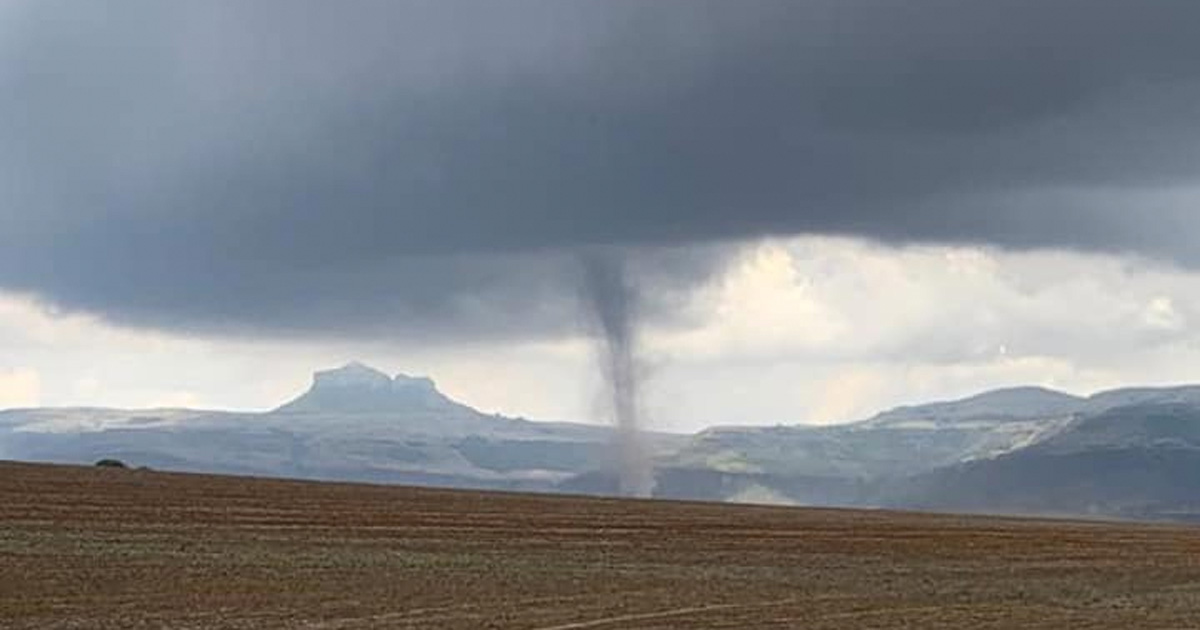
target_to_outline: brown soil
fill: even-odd
[[[1177,527],[536,496],[174,474],[128,470],[0,464],[0,628],[518,628],[544,630],[636,628],[1055,628],[1200,628],[1200,529]]]

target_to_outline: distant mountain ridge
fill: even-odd
[[[835,426],[716,427],[691,435],[649,434],[658,480],[654,496],[711,500],[970,511],[1190,519],[1199,514],[1200,478],[1200,386],[1113,389],[1083,398],[1037,386],[996,389],[962,399],[894,408],[858,422]],[[70,463],[116,458],[164,469],[478,488],[606,494],[616,492],[613,435],[609,427],[585,424],[537,422],[480,412],[443,394],[431,378],[391,375],[355,362],[315,373],[309,389],[270,412],[246,413],[192,410],[35,409],[0,411],[0,457]]]
[[[1181,385],[1177,386],[1121,388],[1101,391],[1086,397],[1082,397],[1043,387],[1014,387],[992,390],[958,400],[899,407],[879,414],[863,423],[872,426],[884,426],[920,420],[943,420],[953,422],[963,422],[981,419],[992,421],[1017,420],[1084,413],[1097,413],[1117,407],[1156,403],[1173,403],[1200,404],[1200,385]]]
[[[991,511],[1022,514],[1103,515],[1136,518],[1163,518],[1200,520],[1200,406],[1185,402],[1145,402],[1105,409],[1097,413],[1081,415],[1069,427],[1031,446],[991,459],[968,462],[919,477],[894,503],[914,507],[962,511]]]
[[[1200,385],[1178,385],[1180,386],[1122,388],[1104,391],[1094,394],[1087,399],[1085,411],[1094,413],[1119,407],[1146,404],[1175,403],[1200,405]]]
[[[694,498],[767,496],[778,502],[1008,513],[1188,519],[1200,514],[1200,502],[1187,498],[1200,469],[1200,387],[1190,386],[1124,388],[1099,392],[1086,398],[1037,387],[1005,388],[957,400],[896,408],[859,422],[836,426],[728,427],[701,431],[690,444],[665,462],[660,475],[673,483],[663,493]]]
[[[988,391],[961,400],[938,402],[913,406],[904,406],[881,413],[862,423],[867,426],[884,427],[922,421],[937,421],[962,422],[982,419],[990,421],[1021,420],[1072,414],[1081,411],[1087,404],[1087,399],[1042,387],[1014,387]]]

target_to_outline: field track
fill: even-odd
[[[0,628],[299,628],[312,629],[409,628],[566,630],[630,628],[982,629],[993,628],[1200,628],[1200,528],[1046,521],[537,496],[175,474],[140,471],[0,463]]]

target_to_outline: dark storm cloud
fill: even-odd
[[[0,19],[0,287],[32,292],[51,302],[142,325],[257,332],[440,330],[510,335],[552,333],[567,320],[579,249],[621,247],[665,287],[686,286],[720,261],[712,251],[689,252],[688,245],[762,235],[811,232],[859,235],[888,242],[945,241],[1134,252],[1190,265],[1200,262],[1191,241],[1200,157],[1200,4],[1182,1],[1050,0],[997,2],[854,0],[704,2],[700,0],[465,2],[55,2],[7,2]]]

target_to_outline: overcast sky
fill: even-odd
[[[1178,0],[1011,0],[1004,2],[849,0],[367,1],[72,2],[16,0],[0,4],[0,406],[83,404],[271,407],[306,384],[309,371],[360,358],[390,371],[431,374],[451,394],[486,409],[553,419],[598,419],[596,364],[578,262],[598,251],[624,261],[639,295],[651,423],[668,429],[730,423],[829,422],[852,419],[884,406],[1017,383],[1049,384],[1081,392],[1116,384],[1198,381],[1200,189],[1200,4]]]

